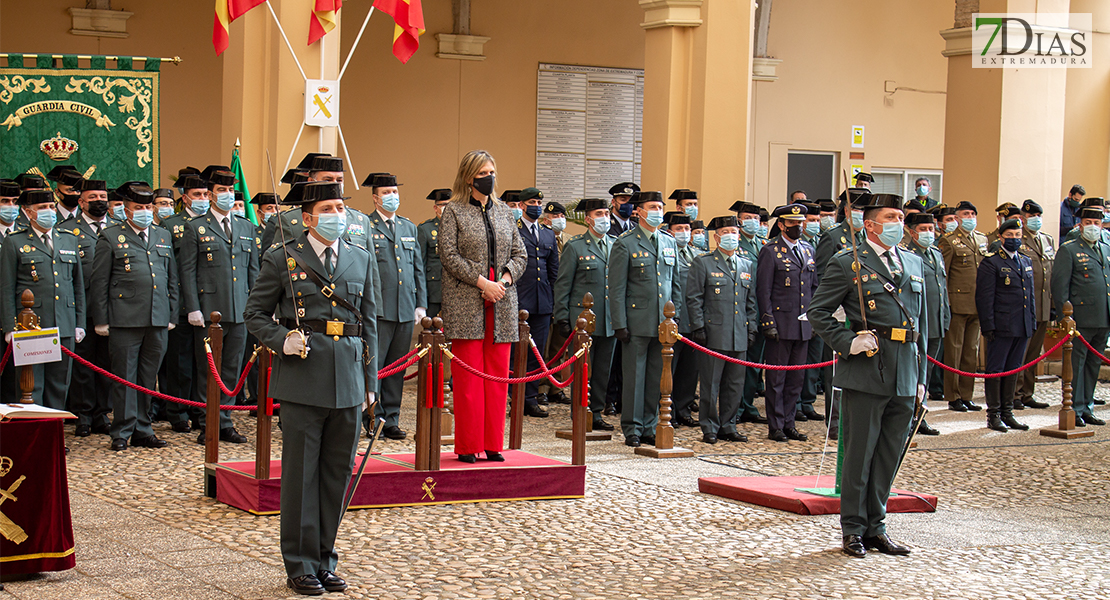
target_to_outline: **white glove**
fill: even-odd
[[[374,402],[376,397],[376,393],[371,391],[367,393],[367,398],[363,406],[364,412],[369,411],[371,406]]]
[[[283,353],[292,356],[300,356],[303,351],[306,355],[309,350],[306,346],[304,337],[291,332],[292,333],[285,338],[283,346]]]
[[[173,322],[169,323],[168,322],[167,329],[169,331],[171,331],[175,329],[176,325],[176,323],[171,323]]]
[[[190,325],[197,327],[204,327],[205,323],[202,312],[200,311],[193,311],[187,314],[187,318]]]
[[[421,322],[421,321],[427,314],[426,309],[422,307],[417,307],[415,310],[415,321],[418,326]]]
[[[878,345],[877,340],[872,332],[869,331],[858,334],[856,338],[851,342],[850,354],[854,355],[878,350]]]
[[[5,343],[11,344],[13,337],[13,332],[8,332],[4,334],[4,337]]]
[[[103,325],[94,325],[94,331],[97,335],[102,336],[109,336],[109,325],[105,324]]]
[[[86,331],[82,328],[75,328],[75,343],[81,343],[86,336]]]
[[[917,389],[917,401],[920,402],[925,412],[927,412],[927,405],[925,399],[926,390],[924,384],[918,384]]]

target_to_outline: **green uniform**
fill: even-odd
[[[1072,302],[1077,331],[1096,349],[1103,353],[1110,333],[1110,246],[1100,241],[1091,244],[1083,238],[1063,243],[1055,259],[1051,278],[1052,298],[1056,306],[1058,315],[1063,316],[1062,307],[1065,302]],[[1072,360],[1074,398],[1073,405],[1076,415],[1081,417],[1092,416],[1093,395],[1102,361],[1099,356],[1091,354],[1080,340],[1074,344]]]
[[[864,353],[850,354],[851,345],[862,323],[851,249],[845,249],[833,256],[826,269],[808,312],[812,327],[840,357],[832,384],[844,391],[841,412],[844,452],[841,480],[841,525],[843,535],[876,536],[885,533],[886,503],[913,415],[914,397],[926,380],[926,336],[918,334],[928,331],[928,312],[926,299],[924,266],[917,254],[895,249],[900,267],[894,275],[868,242],[858,248],[861,281],[868,326],[879,340],[879,354],[869,357]],[[852,328],[847,328],[832,315],[842,306]],[[889,282],[892,293],[883,288]]]
[[[1051,288],[1053,265],[1056,254],[1055,243],[1051,236],[1040,232],[1034,233],[1023,227],[1023,243],[1020,253],[1030,258],[1033,268],[1037,327],[1029,342],[1023,362],[1023,365],[1033,361],[1042,354],[1049,322],[1055,320]],[[1020,375],[1016,399],[1023,402],[1032,401],[1035,387],[1036,369],[1028,369]]]
[[[22,306],[20,299],[23,291],[29,289],[34,295],[33,309],[38,316],[40,328],[58,327],[60,344],[73,351],[75,328],[86,329],[86,304],[84,280],[78,249],[78,237],[68,230],[55,229],[47,232],[51,241],[50,246],[42,239],[43,234],[30,226],[21,231],[11,233],[0,248],[0,290],[4,290],[0,303],[0,323],[5,334],[15,331]],[[33,397],[38,404],[56,409],[64,409],[71,372],[71,359],[63,352],[61,361],[34,365],[35,386]]]
[[[927,338],[928,355],[936,360],[940,360],[944,339],[951,322],[951,310],[948,294],[947,276],[942,253],[934,246],[923,248],[912,240],[907,233],[901,247],[918,255],[922,260],[925,272],[926,298],[929,311]],[[928,368],[927,387],[931,398],[943,394],[943,370],[930,364]]]
[[[418,244],[424,263],[424,271],[428,304],[427,313],[430,318],[438,315],[442,301],[442,265],[438,250],[438,232],[441,220],[437,217],[425,221],[417,227]]]
[[[966,372],[977,372],[980,331],[979,317],[975,303],[975,285],[979,264],[988,252],[988,241],[984,235],[975,231],[969,233],[960,226],[955,231],[940,238],[936,245],[943,255],[948,279],[951,321],[945,340],[943,354],[944,364]],[[958,402],[968,405],[972,402],[974,380],[969,377],[960,377],[946,370],[945,374],[944,395],[950,406]]]
[[[680,419],[693,421],[692,412],[699,379],[699,362],[695,350],[683,344],[677,344],[674,348],[674,354],[672,358],[672,378],[673,384],[672,397],[675,420]],[[702,253],[689,243],[678,249],[679,265],[678,279],[681,291],[681,297],[685,299],[687,277],[692,263]],[[685,301],[681,305],[683,312],[677,314],[679,334],[688,335],[691,331],[689,319],[685,313]]]
[[[193,327],[189,325],[183,303],[179,302],[181,310],[174,316],[175,328],[168,333],[168,346],[174,348],[174,352],[166,352],[159,374],[160,391],[178,398],[192,399],[195,395],[194,386],[206,387],[206,379],[194,382],[194,336]],[[162,220],[160,225],[170,232],[175,259],[180,264],[181,245],[184,240],[186,224],[195,217],[187,208]],[[198,428],[205,420],[205,409],[197,407],[190,407],[175,403],[169,403],[166,407],[166,413],[171,425],[187,425],[190,417]]]
[[[281,247],[267,249],[247,304],[246,315],[247,329],[267,347],[275,350],[270,385],[270,395],[282,404],[283,438],[281,500],[281,549],[288,576],[293,578],[323,570],[334,571],[338,560],[335,543],[344,494],[351,476],[360,424],[360,408],[376,379],[377,309],[372,288],[375,278],[374,259],[368,251],[339,239],[338,254],[330,277],[305,232],[286,242],[303,260],[292,264]],[[342,337],[314,333],[309,337],[307,358],[283,353],[283,346],[299,311],[302,325],[332,321],[347,322]],[[328,299],[310,279],[298,276],[311,268],[326,285],[360,310],[358,316]]]
[[[759,419],[758,409],[754,405],[756,394],[762,394],[765,390],[763,375],[763,369],[752,367],[746,367],[744,389],[737,419],[746,420],[755,420]],[[741,231],[739,238],[738,255],[751,261],[754,269],[758,259],[759,252],[766,243],[765,239],[757,235],[750,239]],[[762,362],[765,341],[761,332],[757,331],[755,342],[748,349],[748,360],[755,362]]]

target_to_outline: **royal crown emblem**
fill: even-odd
[[[40,150],[54,161],[60,161],[67,160],[72,154],[78,150],[79,146],[77,142],[64,137],[58,132],[55,137],[45,140],[40,143]]]

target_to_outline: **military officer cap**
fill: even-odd
[[[74,186],[76,191],[82,192],[91,191],[107,191],[106,181],[102,180],[83,180],[78,185]]]
[[[657,191],[638,191],[633,194],[629,201],[631,204],[638,205],[648,202],[657,202],[664,203],[661,192]]]
[[[911,227],[922,224],[935,224],[936,221],[933,215],[923,212],[917,212],[906,215],[905,222],[906,225]]]
[[[1023,213],[1038,215],[1043,213],[1042,207],[1032,199],[1026,199],[1023,204],[1021,210]]]
[[[120,200],[130,201],[142,204],[149,204],[153,202],[154,194],[148,183],[141,181],[130,181],[124,183],[117,187],[115,191],[118,195]]]
[[[430,192],[426,199],[432,200],[437,202],[442,201],[446,201],[450,199],[452,194],[452,190],[445,188],[438,188],[440,189],[435,189]]]
[[[968,201],[960,201],[955,208],[955,213],[964,210],[971,210],[977,214],[977,209],[974,204],[973,204]]]
[[[391,187],[396,187],[402,185],[397,182],[395,175],[384,172],[377,172],[375,173],[371,173],[362,183],[363,186],[372,188]],[[329,170],[327,169],[319,169],[322,170]]]
[[[998,214],[1007,218],[1011,218],[1020,215],[1021,211],[1017,206],[1012,204],[1004,210],[995,210]]]
[[[858,208],[864,206],[869,202],[871,193],[868,189],[856,187],[858,188],[850,188],[839,195],[838,200],[842,203],[846,202],[848,197],[851,196],[851,201],[852,205]]]
[[[0,198],[14,198],[19,196],[21,191],[19,186],[15,181],[7,179],[2,179],[0,182]]]
[[[550,201],[545,205],[543,213],[547,214],[560,215],[565,215],[567,211],[564,206],[560,203],[555,201]]]
[[[44,189],[46,186],[44,179],[40,176],[28,173],[22,173],[16,176],[15,180],[22,190],[35,189]]]
[[[1097,219],[1102,220],[1104,216],[1102,209],[1097,207],[1083,207],[1078,210],[1078,219]]]
[[[302,159],[295,169],[306,172],[312,170],[313,165],[316,158],[330,156],[330,154],[324,153],[307,153]]]
[[[781,219],[803,221],[807,213],[807,208],[800,203],[793,203],[776,208],[772,216]]]
[[[924,204],[919,200],[915,198],[906,201],[904,206],[904,210],[909,211],[925,212],[926,209]]]
[[[630,196],[640,191],[640,187],[636,184],[632,182],[623,182],[616,184],[609,189],[609,194],[612,196]]]
[[[900,195],[880,193],[881,194],[872,194],[869,203],[863,208],[867,209],[890,208],[902,209],[903,205],[903,199]]]
[[[735,201],[729,209],[731,211],[739,213],[744,213],[759,214],[761,209],[759,206],[749,202],[741,201]]]
[[[856,179],[857,183],[860,182],[874,182],[874,177],[869,173],[865,172],[861,172],[856,175]]]
[[[671,211],[664,214],[664,223],[671,225],[690,224],[691,222],[688,215],[681,211]]]
[[[1012,208],[1018,208],[1011,202],[1006,202],[996,207],[996,213],[1005,214]]]
[[[830,199],[822,199],[818,201],[819,212],[835,212],[836,208],[836,204]]]
[[[943,216],[939,214],[944,210],[949,208],[947,204],[941,203],[925,210],[930,214],[932,214],[935,216]]]
[[[76,168],[71,165],[57,165],[46,174],[46,179],[55,182],[65,183],[67,185],[73,185],[70,183],[63,182],[61,178],[63,174],[68,172],[73,173],[77,173],[79,178],[80,175]]]
[[[282,183],[291,185],[298,182],[308,181],[308,175],[305,170],[297,168],[292,168],[287,171],[280,180]]]
[[[942,218],[948,216],[955,215],[957,211],[956,212],[956,208],[945,205],[943,205],[936,211],[935,216],[938,218]]]
[[[519,195],[519,201],[522,202],[532,199],[536,199],[543,200],[543,193],[538,188],[532,187],[522,189]]]
[[[708,228],[710,230],[715,230],[727,227],[739,227],[739,223],[737,217],[733,215],[726,216],[722,216],[714,217],[710,222]]]
[[[606,200],[594,198],[588,198],[580,200],[573,208],[576,212],[587,213],[595,210],[606,209],[608,208],[609,204]]]
[[[507,203],[512,202],[519,202],[520,198],[519,197],[521,190],[504,190],[500,196],[500,200]]]
[[[1105,200],[1101,197],[1090,197],[1084,199],[1081,203],[1080,207],[1097,207],[1101,208],[1105,206]]]
[[[53,203],[54,199],[52,190],[24,190],[18,195],[17,204],[23,206],[34,205],[46,203]]]
[[[705,228],[703,221],[699,220],[691,221],[691,230],[693,231],[704,230]]]
[[[1016,229],[1021,230],[1021,222],[1017,219],[1008,219],[999,226],[998,230],[999,236],[1006,231]]]
[[[203,178],[199,175],[189,174],[181,177],[177,180],[177,187],[187,191],[193,189],[207,189],[207,184]]]
[[[122,199],[115,189],[107,189],[108,202],[122,201]]]
[[[310,172],[317,172],[321,171],[332,172],[344,172],[344,167],[343,158],[326,155],[321,155],[315,157],[310,168]]]
[[[679,201],[689,199],[698,199],[697,192],[693,190],[682,188],[674,190],[668,198],[669,199]]]
[[[210,165],[203,171],[202,176],[208,183],[209,186],[216,185],[224,185],[231,186],[235,184],[236,180],[234,175],[231,171],[229,167],[220,165]]]
[[[275,205],[280,203],[281,199],[277,194],[269,192],[260,192],[255,195],[251,201],[251,203],[259,206],[268,205]]]
[[[285,205],[297,205],[304,206],[315,202],[328,200],[345,199],[342,195],[339,182],[319,182],[313,181],[304,183],[296,183],[281,203]]]
[[[158,188],[154,191],[153,198],[168,198],[172,199],[175,197],[173,189],[167,188]]]

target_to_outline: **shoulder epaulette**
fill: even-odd
[[[405,217],[400,215],[396,215],[396,219],[402,220],[411,224],[413,223],[411,220]]]
[[[80,234],[80,231],[75,229],[63,229],[59,227],[55,227],[55,231],[69,235],[74,236]]]
[[[1072,238],[1074,239],[1066,240],[1060,244],[1061,248],[1068,245],[1072,244],[1076,242],[1078,238]]]

